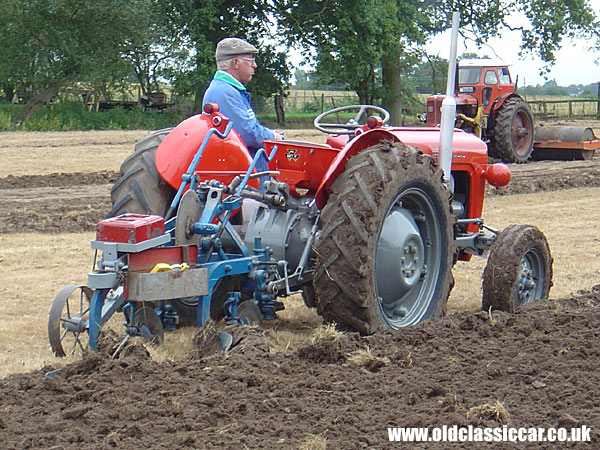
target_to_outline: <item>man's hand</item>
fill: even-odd
[[[284,135],[278,132],[279,131],[272,130],[274,135],[274,140],[282,140],[284,139]]]

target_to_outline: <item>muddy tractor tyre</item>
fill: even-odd
[[[165,215],[175,192],[175,190],[162,179],[155,166],[155,158],[158,147],[171,129],[165,129],[154,133],[136,144],[134,152],[124,160],[121,166],[121,176],[111,189],[111,198],[113,205],[108,217],[116,216],[124,213],[128,213]]]
[[[430,157],[402,144],[384,141],[363,151],[349,160],[344,171],[332,185],[330,197],[321,214],[322,231],[315,244],[316,268],[313,279],[318,313],[327,321],[337,323],[340,328],[356,330],[364,334],[370,334],[382,329],[397,329],[445,314],[446,306],[452,283],[451,269],[455,259],[454,229],[455,220],[450,211],[450,194],[442,183],[442,174]]]
[[[491,248],[488,260],[483,275],[483,286],[482,309],[486,311],[491,310],[500,310],[512,313],[520,306],[538,299],[547,298],[552,284],[552,265],[553,261],[547,240],[542,232],[538,228],[528,225],[511,225],[500,232]]]
[[[501,158],[504,162],[513,163],[525,163],[531,156],[533,151],[534,135],[534,126],[533,115],[529,106],[523,99],[517,97],[513,97],[504,102],[497,114],[495,120],[493,146],[491,154]]]

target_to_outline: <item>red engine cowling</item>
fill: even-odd
[[[213,105],[208,111],[191,117],[185,120],[172,130],[158,148],[155,161],[158,172],[165,181],[174,188],[178,189],[182,181],[181,176],[185,173],[209,131],[214,128],[223,134],[230,119],[219,113],[217,105]],[[236,175],[245,173],[252,162],[252,158],[238,133],[233,128],[224,140],[215,134],[210,137],[195,172],[199,175],[201,181],[215,179],[228,185]],[[250,180],[249,185],[258,187],[258,180]]]

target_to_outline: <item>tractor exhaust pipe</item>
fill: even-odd
[[[458,31],[460,16],[460,12],[453,12],[452,19],[451,42],[446,95],[442,103],[441,111],[440,134],[438,161],[443,171],[443,180],[447,187],[449,186],[451,175],[453,133],[456,115],[456,101],[454,97],[455,85]]]

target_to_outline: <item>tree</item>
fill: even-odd
[[[138,42],[133,42],[131,47],[124,52],[123,57],[135,75],[143,94],[150,92],[161,92],[161,84],[166,82],[171,74],[170,70],[177,62],[185,58],[187,54],[185,46],[181,44],[183,39],[180,32],[171,32],[164,15],[163,7],[159,1],[152,1],[149,10],[145,12],[145,29],[136,36]]]
[[[372,101],[380,81],[383,105],[393,112],[392,117],[398,119],[403,86],[402,74],[406,67],[407,55],[418,55],[427,38],[448,28],[452,11],[461,11],[461,34],[481,45],[491,37],[499,35],[503,29],[520,30],[523,38],[521,49],[522,54],[535,53],[550,64],[554,61],[554,52],[559,48],[563,38],[579,34],[591,33],[589,26],[594,18],[587,0],[550,1],[546,0],[372,0],[365,2],[355,2],[348,0],[281,0],[275,2],[291,45],[299,43],[316,51],[317,70],[345,83],[359,94],[361,101]],[[508,21],[518,13],[523,14],[527,25],[515,26]],[[381,81],[377,78],[380,70]]]
[[[161,4],[170,34],[178,37],[187,48],[187,53],[170,72],[175,87],[179,92],[193,94],[195,98],[193,112],[200,111],[203,94],[215,71],[214,53],[218,42],[225,37],[238,37],[247,40],[257,46],[261,51],[257,58],[260,68],[248,87],[254,94],[267,97],[275,93],[282,93],[290,76],[290,72],[285,60],[285,52],[275,50],[272,45],[259,45],[271,35],[272,21],[272,3],[267,0],[162,0]]]
[[[17,125],[26,120],[42,105],[54,97],[65,84],[85,79],[96,80],[110,75],[111,68],[119,66],[122,54],[132,48],[148,25],[144,20],[144,12],[149,10],[152,0],[3,0],[0,18],[0,34],[3,44],[0,48],[0,59],[2,63],[0,78],[1,83],[30,89],[32,96],[16,120]]]
[[[360,103],[372,103],[375,97],[380,73],[381,61],[386,57],[385,52],[389,47],[384,44],[391,37],[398,34],[399,22],[395,18],[396,4],[395,0],[377,0],[366,2],[356,2],[352,0],[328,0],[317,2],[311,0],[287,1],[277,1],[277,13],[282,27],[285,31],[289,45],[302,45],[306,47],[306,55],[310,54],[310,49],[314,49],[317,69],[320,81],[325,83],[337,81],[341,81],[349,88],[357,92]]]

